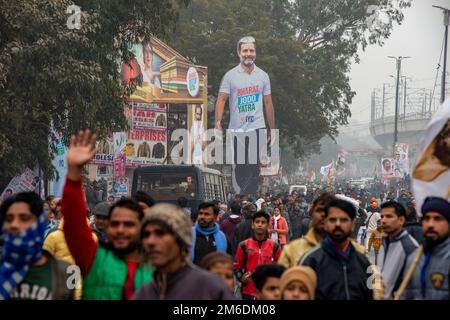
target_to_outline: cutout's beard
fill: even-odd
[[[247,67],[251,67],[255,62],[256,58],[250,59],[248,59],[241,57],[240,58],[241,63],[245,65]]]

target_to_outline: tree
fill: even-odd
[[[54,151],[49,149],[49,143],[52,139],[51,127],[69,134],[85,128],[96,128],[102,133],[127,128],[123,111],[133,87],[125,87],[120,84],[119,62],[129,60],[128,44],[138,38],[151,35],[161,36],[173,30],[180,6],[186,6],[189,0],[112,0],[108,1],[92,0],[78,0],[76,4],[81,8],[79,29],[76,24],[76,12],[70,0],[20,0],[16,1],[0,0],[0,99],[0,164],[1,170],[0,187],[4,186],[14,175],[20,174],[24,167],[34,168],[38,166],[50,177],[53,172],[51,161]]]
[[[383,40],[389,36],[395,22],[399,24],[403,21],[402,10],[409,6],[409,1],[397,0],[253,0],[193,0],[186,9],[181,10],[175,33],[169,39],[170,43],[194,62],[208,67],[208,76],[210,101],[216,99],[221,79],[226,71],[238,64],[236,43],[243,35],[253,35],[257,40],[257,55],[256,64],[270,74],[277,126],[281,131],[281,139],[282,149],[293,151],[296,157],[302,157],[321,148],[319,142],[324,136],[335,137],[338,133],[337,128],[348,123],[348,119],[351,115],[349,106],[355,93],[350,88],[348,75],[352,59],[358,60],[357,51],[360,45],[363,49],[369,44],[383,44]],[[215,123],[213,117],[209,123]]]

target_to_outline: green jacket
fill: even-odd
[[[84,280],[82,298],[84,300],[119,300],[123,299],[124,287],[127,275],[127,270],[128,268],[126,262],[112,251],[101,246],[99,246],[92,265],[89,272]],[[152,280],[154,268],[148,265],[140,265],[136,271],[134,279],[134,288],[136,292],[144,284]]]

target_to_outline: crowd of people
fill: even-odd
[[[413,194],[406,189],[386,194],[362,192],[341,185],[330,192],[320,189],[304,194],[299,192],[274,194],[270,192],[234,196],[227,204],[216,201],[204,202],[197,208],[187,208],[184,199],[179,200],[179,205],[155,202],[147,193],[140,191],[128,198],[100,202],[89,208],[80,172],[94,155],[96,137],[85,131],[71,138],[68,154],[68,171],[62,199],[51,197],[44,200],[32,192],[14,194],[3,201],[0,207],[0,221],[2,228],[2,243],[0,273],[0,299],[62,300],[73,299],[98,300],[236,300],[398,300],[449,299],[450,247],[450,203],[443,198],[429,197],[416,213]]]

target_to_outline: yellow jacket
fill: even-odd
[[[286,268],[290,268],[298,265],[298,263],[303,256],[308,252],[319,244],[315,233],[313,228],[310,228],[306,235],[299,239],[293,241],[284,246],[281,256],[278,263],[286,267]],[[351,242],[356,251],[366,255],[365,248],[352,239],[351,238]]]
[[[75,261],[70,252],[65,239],[63,229],[64,221],[62,217],[57,230],[50,232],[44,241],[43,249],[47,251],[54,257],[61,260],[65,261],[71,265],[76,265]],[[81,289],[75,289],[75,299],[80,301],[81,295]],[[99,240],[93,231],[93,237],[95,241]]]

